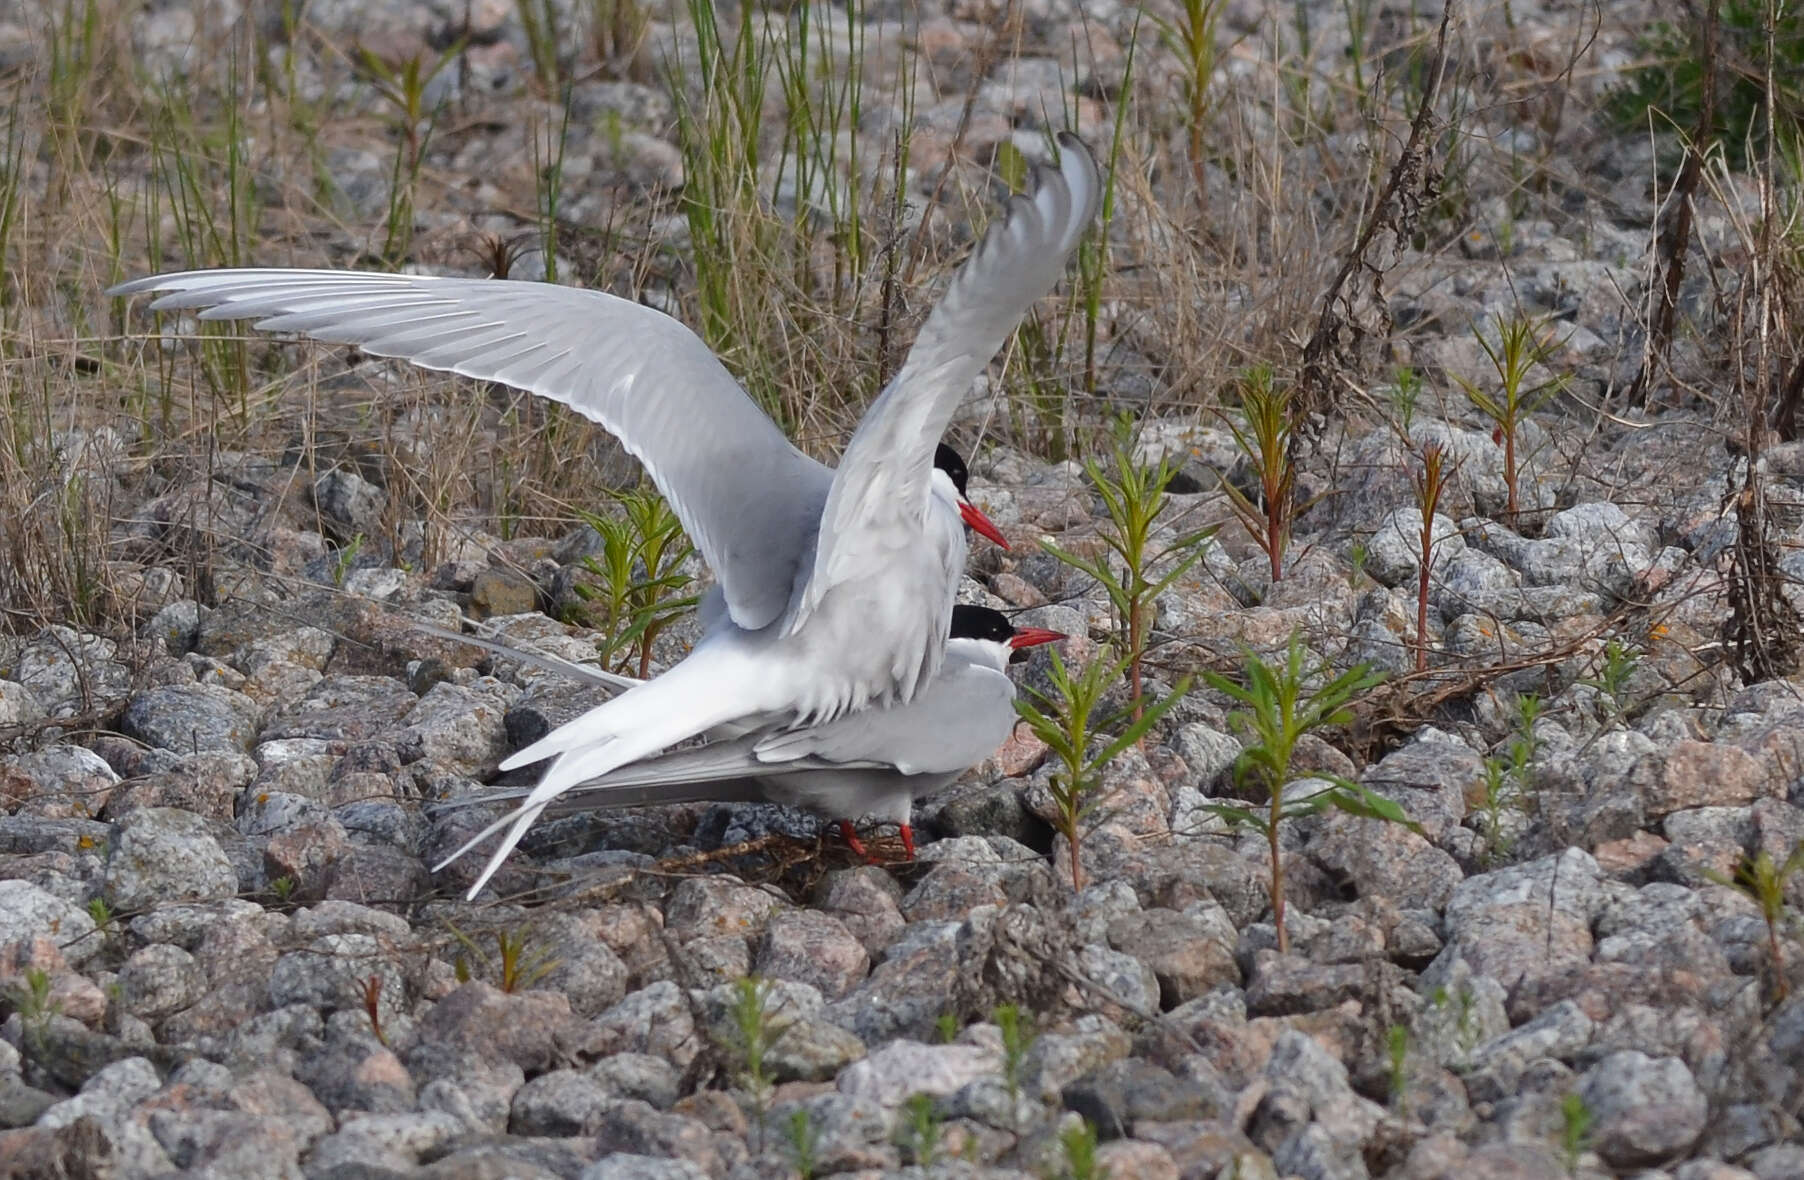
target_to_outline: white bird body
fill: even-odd
[[[777,723],[748,727],[735,724],[703,745],[645,758],[574,786],[548,806],[552,814],[672,803],[767,801],[803,806],[831,817],[868,817],[897,824],[912,845],[909,822],[914,801],[947,785],[1007,740],[1015,722],[1014,687],[1005,669],[1014,650],[1064,637],[1043,629],[1013,629],[999,613],[981,608],[958,607],[940,673],[908,702],[867,708],[818,725],[793,727]],[[503,816],[445,859],[448,864],[518,817],[536,792],[523,788],[459,801],[459,805],[527,799],[520,809]],[[575,668],[574,675],[595,682],[632,686],[632,679]],[[556,668],[560,663],[485,642],[489,649]]]
[[[197,309],[202,320],[253,320],[256,327],[356,345],[370,353],[512,386],[559,401],[603,425],[646,467],[716,577],[723,611],[688,658],[659,677],[562,726],[502,764],[507,767],[557,757],[469,893],[474,897],[546,804],[566,789],[736,718],[778,717],[797,724],[825,722],[873,704],[906,702],[938,672],[966,552],[959,518],[982,520],[935,464],[936,445],[959,401],[1030,305],[1053,287],[1100,203],[1101,183],[1092,157],[1075,137],[1061,136],[1062,166],[1037,170],[1035,194],[1013,196],[924,323],[902,367],[867,411],[834,471],[796,450],[689,328],[655,310],[600,292],[517,281],[311,270],[212,270],[159,275],[118,285],[109,294],[161,291],[152,309]]]

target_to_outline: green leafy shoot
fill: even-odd
[[[600,536],[601,553],[583,557],[584,568],[597,579],[597,586],[577,585],[577,595],[594,606],[590,622],[604,634],[599,655],[605,665],[615,668],[627,654],[636,654],[638,677],[648,676],[654,641],[664,628],[696,605],[699,597],[685,592],[693,580],[681,567],[694,550],[669,502],[652,490],[633,490],[615,494],[622,511],[621,516],[579,515]]]
[[[1783,1000],[1789,993],[1789,984],[1779,935],[1786,913],[1785,891],[1790,877],[1804,867],[1804,841],[1800,841],[1783,863],[1776,863],[1770,853],[1763,849],[1753,854],[1743,853],[1732,875],[1724,875],[1705,868],[1704,873],[1713,882],[1733,889],[1747,897],[1759,907],[1768,932],[1768,950],[1777,996]]]
[[[939,1152],[941,1121],[936,1111],[933,1096],[925,1093],[917,1093],[906,1099],[902,1111],[902,1124],[898,1131],[898,1137],[905,1152],[904,1158],[918,1168],[929,1168],[936,1162]]]
[[[1411,479],[1421,520],[1417,597],[1416,656],[1416,673],[1426,673],[1430,639],[1427,624],[1434,538],[1434,520],[1447,483],[1451,477],[1454,465],[1449,463],[1443,444],[1437,441],[1423,446],[1420,453],[1420,469],[1411,469]]]
[[[1125,667],[1126,660],[1117,662],[1106,645],[1082,670],[1073,675],[1056,651],[1051,651],[1050,693],[1029,685],[1025,697],[1017,697],[1015,707],[1035,735],[1047,745],[1058,764],[1049,781],[1057,812],[1053,825],[1068,843],[1073,891],[1082,889],[1081,848],[1084,823],[1093,807],[1093,796],[1101,787],[1102,771],[1112,760],[1138,741],[1179,701],[1190,685],[1187,679],[1165,697],[1147,707],[1141,702],[1105,711],[1103,701]]]
[[[1287,794],[1294,749],[1303,735],[1320,728],[1345,724],[1352,719],[1351,702],[1383,681],[1383,675],[1364,663],[1330,677],[1326,664],[1305,668],[1306,651],[1299,635],[1293,631],[1282,663],[1273,666],[1248,649],[1239,682],[1210,671],[1203,674],[1207,684],[1242,706],[1229,715],[1229,723],[1253,739],[1236,761],[1235,778],[1267,793],[1267,804],[1262,808],[1230,802],[1208,803],[1205,808],[1232,823],[1248,826],[1267,838],[1270,862],[1270,898],[1280,953],[1289,951],[1284,918],[1283,869],[1280,853],[1280,829],[1286,821],[1334,808],[1348,814],[1400,824],[1422,835],[1422,829],[1394,802],[1340,776],[1328,777],[1326,786],[1298,798]]]
[[[1580,1158],[1590,1142],[1591,1130],[1596,1118],[1580,1094],[1575,1092],[1566,1095],[1561,1104],[1561,1153],[1569,1174],[1576,1175]]]
[[[1093,578],[1105,591],[1127,654],[1125,662],[1133,711],[1141,711],[1142,665],[1149,638],[1153,606],[1159,596],[1203,559],[1213,527],[1181,534],[1162,546],[1154,547],[1153,536],[1157,523],[1170,506],[1166,490],[1180,469],[1169,455],[1151,467],[1136,460],[1131,447],[1130,423],[1122,418],[1113,432],[1112,472],[1094,459],[1085,460],[1085,470],[1105,508],[1109,525],[1100,534],[1110,554],[1095,558],[1083,557],[1046,540],[1041,546],[1061,562]]]
[[[1606,697],[1616,717],[1620,720],[1627,715],[1630,707],[1630,683],[1639,665],[1639,653],[1613,636],[1606,641],[1593,676],[1579,679],[1578,683],[1595,689]]]
[[[1521,426],[1529,416],[1566,388],[1570,378],[1563,374],[1531,382],[1535,369],[1550,361],[1558,345],[1551,333],[1543,333],[1541,320],[1519,314],[1497,317],[1498,344],[1493,345],[1476,324],[1472,331],[1491,364],[1498,382],[1495,393],[1462,376],[1455,376],[1469,401],[1494,424],[1493,438],[1504,447],[1504,473],[1508,523],[1514,526],[1520,513],[1518,439]]]
[[[1269,365],[1257,365],[1246,371],[1238,385],[1244,423],[1226,414],[1222,416],[1238,447],[1259,479],[1259,499],[1257,503],[1224,478],[1221,485],[1235,514],[1259,548],[1267,554],[1273,583],[1281,580],[1295,512],[1295,468],[1289,451],[1294,430],[1290,410],[1290,391],[1278,384]]]

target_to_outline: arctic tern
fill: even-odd
[[[647,758],[571,788],[546,809],[554,815],[606,809],[697,802],[774,802],[804,806],[838,820],[849,847],[864,855],[849,819],[862,816],[897,825],[906,854],[912,859],[915,849],[911,819],[913,802],[947,785],[1006,741],[1015,723],[1014,685],[1005,672],[1010,659],[1030,647],[1066,638],[1057,631],[1015,626],[997,610],[960,604],[954,608],[945,658],[938,675],[908,702],[867,708],[815,726],[727,727],[706,744]],[[636,681],[478,640],[479,646],[592,682],[630,688]],[[440,870],[516,819],[528,802],[478,833],[434,868]],[[530,787],[456,800],[456,807],[531,798]],[[432,632],[466,640],[470,638],[428,627]]]
[[[909,701],[939,670],[966,551],[961,519],[1000,539],[934,462],[939,439],[957,405],[1026,310],[1053,287],[1098,208],[1102,184],[1092,155],[1076,136],[1061,134],[1059,166],[1036,167],[1031,192],[1012,196],[930,313],[900,369],[864,416],[834,471],[796,450],[689,328],[655,310],[608,294],[533,282],[317,270],[222,269],[157,275],[117,285],[110,295],[159,291],[153,310],[196,309],[201,320],[253,320],[255,328],[356,345],[368,353],[513,386],[566,404],[614,433],[662,491],[716,578],[718,590],[703,606],[704,634],[689,656],[658,677],[561,726],[501,764],[506,770],[556,756],[469,893],[474,898],[546,804],[564,791],[730,721],[819,725],[868,706]]]

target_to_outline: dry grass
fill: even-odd
[[[1306,30],[1278,6],[1253,30],[1218,25],[1208,78],[1173,33],[1198,17],[1162,7],[1066,41],[1011,9],[994,36],[966,26],[962,47],[906,25],[854,36],[820,9],[764,14],[746,37],[705,3],[599,6],[596,29],[561,36],[564,80],[648,79],[671,105],[642,128],[604,114],[572,121],[559,95],[536,88],[528,56],[479,36],[457,50],[428,85],[440,55],[413,32],[370,27],[360,47],[299,22],[212,29],[183,44],[147,45],[149,18],[126,0],[54,0],[31,16],[29,51],[1,55],[0,184],[0,413],[0,628],[27,632],[50,620],[130,627],[165,596],[142,568],[176,570],[188,595],[216,596],[223,567],[272,565],[264,530],[279,519],[318,518],[309,491],[323,472],[349,466],[387,489],[387,503],[370,537],[328,536],[421,568],[518,536],[551,535],[636,473],[602,432],[563,410],[508,390],[412,373],[326,348],[160,323],[100,295],[112,281],[157,269],[235,264],[381,266],[387,261],[477,273],[507,264],[539,270],[549,245],[560,277],[655,301],[697,328],[808,451],[830,458],[902,355],[940,280],[990,214],[1034,127],[1075,124],[1111,166],[1109,230],[1066,293],[1047,299],[994,370],[996,391],[955,429],[1042,454],[1086,453],[1116,412],[1201,416],[1251,363],[1294,377],[1329,283],[1368,220],[1420,99],[1436,27],[1355,2],[1331,26]],[[1590,182],[1560,162],[1590,151],[1594,28],[1519,30],[1502,10],[1478,9],[1458,29],[1432,147],[1447,180],[1394,261],[1393,294],[1475,236],[1494,238]],[[1060,91],[1013,109],[1014,128],[966,95],[1017,57],[1062,62]],[[668,169],[618,167],[639,131],[682,145],[684,188],[667,188]],[[349,191],[355,152],[373,153],[389,200]],[[1402,328],[1387,349],[1398,361],[1463,323]],[[128,524],[144,502],[175,496],[177,520],[150,528]],[[1345,375],[1355,388],[1389,379],[1381,370]],[[527,84],[480,90],[510,70]]]

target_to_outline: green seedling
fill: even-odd
[[[698,596],[683,593],[694,579],[680,568],[694,551],[673,508],[653,490],[637,490],[615,494],[623,515],[606,517],[588,513],[578,515],[600,535],[602,553],[583,557],[583,566],[599,581],[597,586],[578,585],[575,592],[600,613],[590,621],[603,633],[599,653],[604,664],[613,667],[630,653],[636,653],[638,677],[648,676],[654,641],[665,627],[697,604]]]
[[[1482,863],[1489,865],[1509,851],[1502,827],[1502,815],[1507,810],[1520,808],[1529,788],[1532,776],[1532,764],[1539,746],[1533,727],[1541,712],[1540,699],[1533,694],[1521,694],[1516,699],[1517,720],[1514,733],[1502,755],[1493,754],[1484,760],[1485,792],[1481,807],[1484,841]]]
[[[1629,693],[1630,683],[1639,665],[1639,653],[1613,636],[1607,640],[1597,666],[1596,675],[1579,679],[1578,683],[1594,688],[1607,698],[1617,719],[1625,717],[1631,704]]]
[[[1409,1032],[1408,1027],[1400,1022],[1389,1026],[1386,1040],[1388,1075],[1388,1087],[1392,1106],[1398,1118],[1407,1118],[1407,1107]]]
[[[1151,16],[1163,39],[1176,56],[1184,102],[1184,112],[1189,160],[1199,213],[1207,215],[1207,133],[1211,104],[1210,90],[1218,56],[1217,32],[1221,15],[1226,6],[1219,0],[1181,0],[1176,18],[1169,20]]]
[[[452,924],[447,925],[462,948],[452,962],[459,982],[467,982],[474,977],[473,962],[495,978],[496,984],[503,992],[512,993],[530,989],[558,967],[561,961],[551,955],[549,951],[534,946],[532,934],[524,929],[499,929],[492,932],[496,947],[493,959],[475,940]]]
[[[1048,746],[1058,764],[1048,783],[1057,810],[1054,825],[1069,847],[1073,891],[1082,889],[1081,848],[1084,822],[1093,807],[1093,797],[1100,788],[1103,770],[1113,759],[1138,741],[1181,699],[1189,684],[1187,679],[1165,697],[1150,705],[1134,704],[1104,713],[1102,701],[1124,670],[1126,661],[1116,661],[1106,645],[1080,672],[1073,676],[1056,651],[1051,652],[1050,693],[1029,685],[1026,696],[1016,699],[1016,709],[1035,735]],[[1119,733],[1111,739],[1106,734],[1120,726]]]
[[[1100,533],[1110,555],[1096,558],[1083,557],[1046,540],[1041,546],[1059,560],[1094,579],[1106,592],[1124,648],[1131,703],[1136,716],[1141,710],[1143,660],[1150,636],[1152,614],[1156,598],[1204,558],[1213,527],[1183,534],[1156,548],[1151,540],[1158,521],[1171,505],[1166,491],[1180,469],[1169,455],[1150,466],[1137,462],[1132,453],[1129,422],[1118,420],[1113,439],[1112,472],[1093,459],[1085,461],[1085,470],[1106,511],[1109,526]]]
[[[1518,439],[1521,426],[1529,416],[1567,387],[1568,377],[1564,374],[1530,382],[1534,370],[1550,360],[1558,345],[1550,333],[1543,333],[1540,321],[1518,314],[1496,319],[1499,342],[1494,346],[1476,324],[1472,330],[1493,369],[1497,380],[1496,392],[1488,392],[1464,376],[1456,377],[1468,400],[1493,423],[1493,439],[1504,447],[1504,471],[1507,521],[1514,527],[1519,517],[1519,482]]]
[[[1010,1098],[1012,1111],[1019,1108],[1024,1066],[1029,1052],[1036,1038],[1028,1019],[1016,1004],[1002,1004],[992,1012],[992,1021],[998,1027],[1003,1050],[1003,1074],[1005,1086]]]
[[[1233,511],[1259,548],[1268,555],[1272,582],[1281,581],[1293,521],[1296,471],[1290,452],[1294,428],[1290,414],[1290,391],[1278,385],[1270,366],[1260,365],[1247,370],[1238,386],[1244,423],[1224,414],[1223,418],[1243,456],[1248,460],[1260,483],[1258,503],[1224,479],[1222,485]]]
[[[1348,779],[1327,775],[1328,785],[1307,795],[1293,798],[1286,789],[1292,779],[1291,763],[1296,745],[1306,733],[1352,720],[1351,701],[1380,683],[1384,677],[1365,663],[1330,677],[1326,664],[1305,668],[1306,652],[1299,635],[1293,631],[1283,662],[1274,666],[1247,650],[1240,682],[1210,671],[1203,674],[1207,683],[1243,707],[1230,714],[1229,723],[1252,739],[1235,764],[1236,780],[1266,791],[1268,800],[1263,810],[1235,803],[1208,803],[1205,808],[1231,822],[1251,827],[1267,840],[1270,865],[1270,900],[1280,953],[1288,952],[1280,833],[1285,822],[1332,807],[1348,814],[1401,824],[1421,835],[1423,830],[1394,802]]]
[[[413,240],[416,185],[438,114],[426,108],[426,92],[432,81],[463,53],[463,43],[460,39],[433,60],[420,52],[394,65],[364,47],[358,46],[358,62],[369,81],[391,109],[399,143],[391,172],[389,200],[381,258],[392,267],[404,261]]]
[[[1765,849],[1753,854],[1743,853],[1732,875],[1724,875],[1705,868],[1704,875],[1714,882],[1733,889],[1747,897],[1760,909],[1768,933],[1768,953],[1777,996],[1781,1001],[1789,995],[1789,982],[1780,939],[1780,930],[1787,913],[1785,893],[1789,878],[1804,867],[1804,841],[1800,841],[1783,863],[1777,863]]]
[[[1060,1133],[1059,1140],[1065,1163],[1064,1180],[1107,1180],[1112,1171],[1097,1160],[1098,1136],[1095,1126],[1086,1119],[1081,1119]]]
[[[1595,1117],[1580,1094],[1575,1092],[1566,1095],[1561,1104],[1561,1154],[1568,1173],[1576,1176],[1580,1158],[1588,1146]]]
[[[941,1128],[941,1121],[936,1111],[933,1097],[925,1092],[909,1096],[903,1105],[901,1126],[897,1132],[907,1160],[915,1167],[926,1168],[933,1166],[938,1157]]]
[[[1421,518],[1418,584],[1417,592],[1416,673],[1421,674],[1427,671],[1429,637],[1427,626],[1435,515],[1453,468],[1447,461],[1444,445],[1432,441],[1421,449],[1419,469],[1412,469],[1411,478]]]
[[[800,1180],[813,1180],[818,1166],[820,1131],[814,1124],[807,1107],[799,1107],[791,1113],[784,1127],[784,1133]]]

